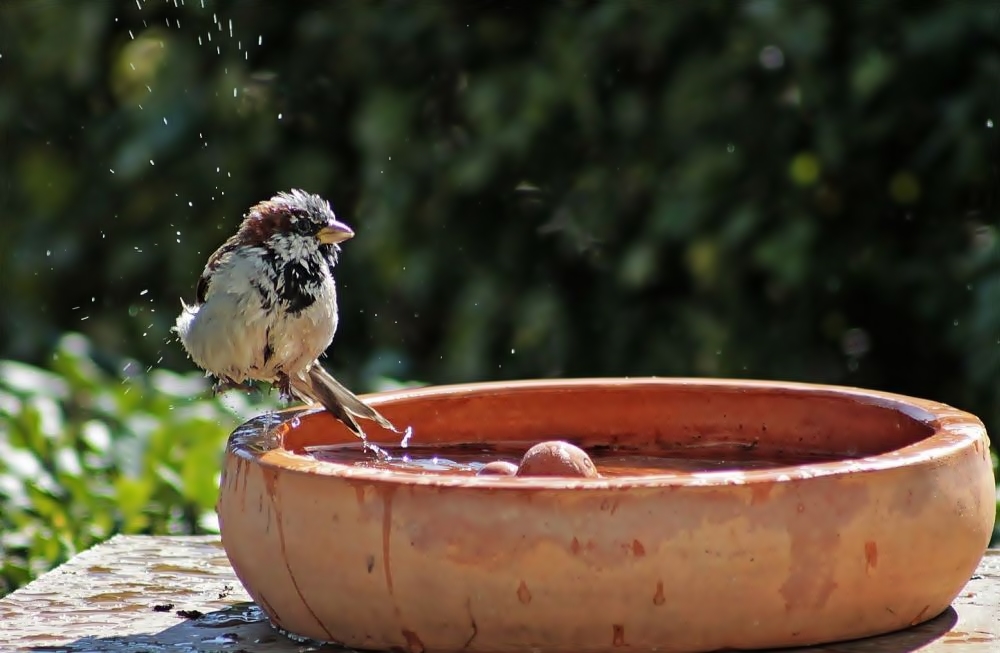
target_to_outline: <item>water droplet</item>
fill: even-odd
[[[262,35],[259,35],[258,38],[258,46],[261,46],[262,44]]]
[[[113,169],[109,169],[111,174],[115,174],[115,171]]]
[[[138,294],[141,296],[145,295],[149,292],[148,289],[144,289]]]
[[[994,124],[994,123],[992,119],[988,119],[986,122],[986,127],[989,128],[993,128]]]
[[[731,143],[727,145],[726,150],[729,153],[734,153],[735,151],[735,145]]]
[[[281,113],[279,113],[277,117],[279,119],[277,120],[282,120],[283,114]]]
[[[155,164],[154,160],[150,159],[149,161],[151,166],[155,165]]]
[[[168,119],[165,117],[163,117],[163,123],[164,125],[168,125]]]
[[[784,55],[781,49],[772,45],[768,45],[761,50],[759,56],[759,60],[762,67],[769,70],[775,70],[781,68],[784,64]]]

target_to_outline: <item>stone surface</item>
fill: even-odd
[[[234,575],[217,537],[166,537],[120,536],[80,554],[64,565],[0,601],[0,649],[5,650],[52,652],[102,651],[139,653],[220,651],[233,653],[335,651],[343,648],[293,642],[272,629],[258,608],[252,603]],[[988,551],[975,574],[949,611],[918,627],[885,636],[794,651],[821,653],[990,653],[1000,650],[1000,549]]]

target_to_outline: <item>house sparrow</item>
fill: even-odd
[[[279,388],[282,398],[319,402],[367,444],[367,438],[354,417],[369,419],[385,428],[400,433],[386,418],[355,396],[324,369],[318,360],[331,343],[339,321],[333,272],[340,252],[340,243],[355,236],[349,226],[337,220],[328,202],[319,196],[299,190],[281,193],[250,208],[236,233],[210,256],[196,287],[196,303],[189,305],[182,300],[182,310],[173,329],[192,361],[217,380],[216,393],[260,380]]]

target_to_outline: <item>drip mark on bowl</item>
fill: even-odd
[[[524,581],[522,580],[517,591],[517,595],[521,603],[526,604],[530,603],[532,598],[531,594]]]
[[[422,653],[425,651],[425,647],[416,633],[410,630],[402,629],[401,631],[407,642],[407,650],[411,653]]]
[[[925,620],[925,616],[928,611],[930,607],[929,605],[925,605],[923,609],[915,616],[911,622],[910,626],[916,625],[920,623]]]
[[[382,532],[383,538],[382,547],[384,574],[387,588],[391,596],[394,592],[392,575],[390,561],[390,549],[392,518],[392,505],[394,496],[395,488],[390,486],[381,491],[383,498],[383,517]]]
[[[663,604],[665,602],[665,598],[663,584],[662,580],[657,582],[656,587],[655,593],[653,599],[653,603],[658,606]]]
[[[616,647],[622,647],[627,646],[625,639],[624,625],[619,624],[615,624],[611,627],[613,628],[613,635],[612,644]]]
[[[268,485],[268,493],[271,499],[271,504],[274,514],[275,525],[277,530],[281,557],[286,569],[290,583],[306,610],[330,640],[334,639],[332,634],[318,616],[302,592],[290,564],[286,547],[286,543],[280,509],[278,508],[276,492],[277,480],[277,472],[269,476],[266,472],[264,477]]]
[[[878,561],[878,553],[877,542],[869,540],[865,542],[865,555],[867,570],[869,574],[877,567]]]

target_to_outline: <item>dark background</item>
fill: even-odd
[[[210,252],[234,230],[247,206],[291,186],[323,194],[359,235],[345,247],[338,275],[343,321],[327,365],[358,392],[378,387],[381,378],[436,383],[532,377],[603,375],[686,375],[780,379],[856,385],[937,399],[977,413],[995,433],[1000,427],[1000,260],[997,193],[1000,120],[1000,6],[994,1],[917,2],[669,1],[456,2],[52,1],[9,0],[0,5],[0,281],[0,356],[47,368],[66,332],[79,332],[111,385],[127,370],[193,370],[168,330]]]

